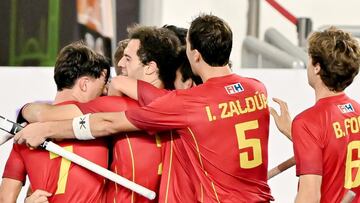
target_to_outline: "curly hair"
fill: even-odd
[[[174,89],[174,82],[176,75],[176,70],[179,65],[177,59],[179,51],[180,44],[179,40],[175,34],[171,31],[165,28],[159,28],[148,26],[135,26],[128,29],[129,35],[129,39],[138,39],[140,42],[140,46],[137,54],[140,60],[143,64],[147,64],[152,61],[156,62],[159,70],[159,79],[163,82],[165,89]]]
[[[360,59],[360,51],[359,42],[348,33],[331,26],[330,28],[320,32],[315,32],[308,38],[308,52],[312,60],[313,65],[319,64],[321,68],[319,74],[322,80],[329,90],[337,92],[341,92],[348,86],[351,84],[354,78],[359,73]]]

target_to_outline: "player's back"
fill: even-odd
[[[220,199],[224,198],[224,201],[228,201],[247,200],[248,202],[255,201],[267,201],[271,199],[270,190],[267,184],[267,179],[266,175],[267,171],[268,154],[267,149],[268,144],[269,122],[269,113],[267,105],[267,93],[265,88],[261,83],[256,80],[235,75],[231,75],[223,77],[211,79],[190,94],[188,100],[190,105],[194,104],[191,98],[192,93],[203,98],[199,105],[194,108],[196,116],[191,116],[190,125],[186,130],[190,132],[187,140],[194,142],[196,147],[191,150],[192,157],[199,157],[199,162],[206,175],[199,178],[207,178],[213,181],[212,185],[208,188]]]
[[[224,77],[212,78],[202,85],[194,88],[190,91],[178,91],[177,94],[182,98],[183,111],[189,126],[185,129],[179,131],[181,137],[184,141],[185,150],[190,159],[195,171],[196,177],[192,176],[193,183],[199,181],[201,185],[196,186],[199,201],[210,202],[218,201],[223,202],[266,202],[272,199],[267,183],[268,147],[269,121],[269,112],[267,104],[267,93],[264,85],[255,79],[245,78],[233,74]]]
[[[111,170],[124,177],[158,193],[162,169],[161,160],[162,159],[161,152],[161,139],[157,136],[152,136],[140,131],[138,132],[120,133],[112,137],[112,145],[113,149],[112,153]],[[138,108],[139,106],[137,102],[127,97],[107,96],[98,98],[86,104],[77,104],[83,113],[110,112],[122,111],[133,108]],[[130,202],[154,202],[158,200],[151,201],[126,188],[120,186],[113,182],[109,182],[108,187],[107,202],[119,202],[123,203]]]
[[[189,160],[184,166],[185,172],[189,170],[188,176],[197,196],[195,201],[204,202],[267,202],[272,199],[267,182],[267,169],[268,155],[267,151],[269,124],[269,114],[266,97],[266,88],[258,81],[253,79],[245,78],[234,74],[210,79],[203,84],[188,90],[179,90],[171,92],[155,100],[143,108],[130,110],[125,113],[130,122],[142,129],[150,131],[160,131],[172,129],[176,129],[180,136],[183,151],[175,153],[178,157],[185,156],[184,160]]]
[[[14,145],[4,171],[4,176],[24,182],[26,174],[29,176],[30,184],[33,191],[39,189],[47,191],[54,195],[48,198],[50,202],[105,202],[105,179],[100,176],[57,155],[41,149],[31,150],[27,146],[15,144]],[[55,142],[65,149],[106,168],[108,167],[108,143],[103,139],[99,139],[88,141],[80,141],[74,140]],[[73,101],[60,103],[59,105],[77,103]]]
[[[49,199],[49,202],[67,202],[71,203],[84,202],[91,202],[96,203],[101,202],[105,202],[105,179],[101,176],[100,176],[57,155],[44,150],[30,150],[27,146],[14,144],[14,149],[20,156],[23,162],[30,181],[32,191],[39,189],[47,191],[53,194]],[[108,152],[107,143],[102,139],[89,141],[71,141],[57,142],[61,147],[101,166],[107,168],[108,164]]]
[[[295,152],[295,156],[298,157],[297,164],[297,175],[306,174],[317,174],[322,176],[321,195],[321,202],[340,202],[345,194],[346,190],[360,185],[360,176],[357,176],[358,168],[355,163],[359,161],[358,153],[360,149],[360,135],[359,131],[360,125],[360,105],[342,93],[341,95],[320,99],[314,106],[306,110],[300,114],[294,119],[293,130]],[[307,148],[313,146],[312,143],[316,143],[310,152]],[[300,132],[306,131],[308,135],[305,138],[305,133]],[[318,151],[320,153],[312,153]],[[315,161],[314,157],[318,159]]]

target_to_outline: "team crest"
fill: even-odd
[[[241,92],[245,91],[244,90],[244,89],[240,83],[236,83],[231,85],[225,86],[225,89],[229,95]]]
[[[354,112],[354,109],[351,103],[346,103],[348,104],[338,105],[338,107],[342,113],[345,113]]]

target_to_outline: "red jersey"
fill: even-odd
[[[161,133],[162,148],[163,158],[162,162],[163,164],[163,172],[161,177],[161,181],[159,193],[158,202],[163,203],[173,203],[194,202],[196,199],[195,193],[195,189],[192,187],[193,185],[188,175],[192,171],[189,171],[189,167],[185,167],[190,161],[187,156],[177,156],[185,151],[181,140],[177,132],[174,130],[172,131],[168,131]],[[147,105],[156,99],[169,93],[170,91],[163,89],[159,89],[148,83],[138,80],[138,100],[141,107]]]
[[[162,169],[161,160],[161,142],[157,136],[150,136],[143,132],[133,132],[131,133],[123,133],[113,136],[113,148],[111,168],[112,171],[134,182],[154,191],[158,194]],[[77,105],[83,113],[108,112],[123,111],[127,109],[140,107],[137,102],[127,97],[109,96],[100,97],[87,103],[78,103]],[[157,200],[151,201],[144,197],[128,189],[111,182],[108,185],[107,202],[113,203],[118,202],[122,203],[139,202],[156,202]]]
[[[269,129],[269,112],[267,104],[267,95],[266,90],[262,83],[254,79],[245,78],[232,74],[231,75],[209,79],[203,84],[188,90],[178,90],[167,94],[145,107],[126,111],[127,118],[139,128],[151,131],[158,131],[176,129],[183,144],[183,152],[176,155],[181,156],[186,156],[190,162],[185,166],[195,190],[197,201],[202,202],[267,202],[273,199],[270,193],[270,189],[267,184],[267,174],[268,154],[267,150]]]
[[[39,189],[47,191],[53,194],[49,199],[49,202],[67,202],[71,203],[86,202],[91,202],[96,203],[101,202],[105,202],[105,179],[101,176],[96,174],[57,155],[44,150],[30,150],[27,146],[23,145],[14,144],[13,148],[4,170],[3,178],[9,178],[25,182],[26,173],[29,177],[30,183],[32,191]],[[87,141],[77,141],[73,140],[57,142],[61,147],[93,162],[103,167],[107,168],[108,164],[108,152],[107,143],[102,139]]]
[[[355,164],[359,162],[360,140],[359,128],[360,122],[360,104],[349,98],[344,94],[340,95],[324,98],[317,101],[315,105],[296,116],[292,124],[292,132],[296,165],[296,175],[314,174],[322,176],[321,193],[321,202],[340,202],[348,189],[355,188],[360,185],[360,174],[356,175],[360,166]]]

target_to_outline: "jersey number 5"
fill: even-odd
[[[64,158],[61,158],[60,169],[59,175],[57,183],[57,191],[56,189],[55,195],[58,194],[64,194],[68,177],[69,169],[70,169],[71,161],[68,160]],[[73,152],[73,146],[67,146],[62,148],[70,152]],[[59,155],[55,154],[50,152],[50,159],[54,159],[59,157]]]
[[[347,190],[348,189],[354,188],[360,186],[360,160],[353,160],[353,153],[355,149],[357,154],[356,157],[359,157],[360,155],[360,141],[353,141],[349,143],[347,147],[346,165],[345,172],[345,182],[344,186]],[[354,180],[353,177],[353,169],[355,169],[356,174]]]
[[[249,152],[241,152],[240,155],[240,167],[245,169],[249,169],[254,168],[262,164],[262,155],[260,139],[254,138],[250,139],[246,139],[245,132],[251,130],[258,129],[259,125],[257,120],[253,120],[251,121],[240,123],[235,125],[236,132],[238,141],[239,149],[252,148],[253,154],[253,158],[251,161],[249,157]]]

